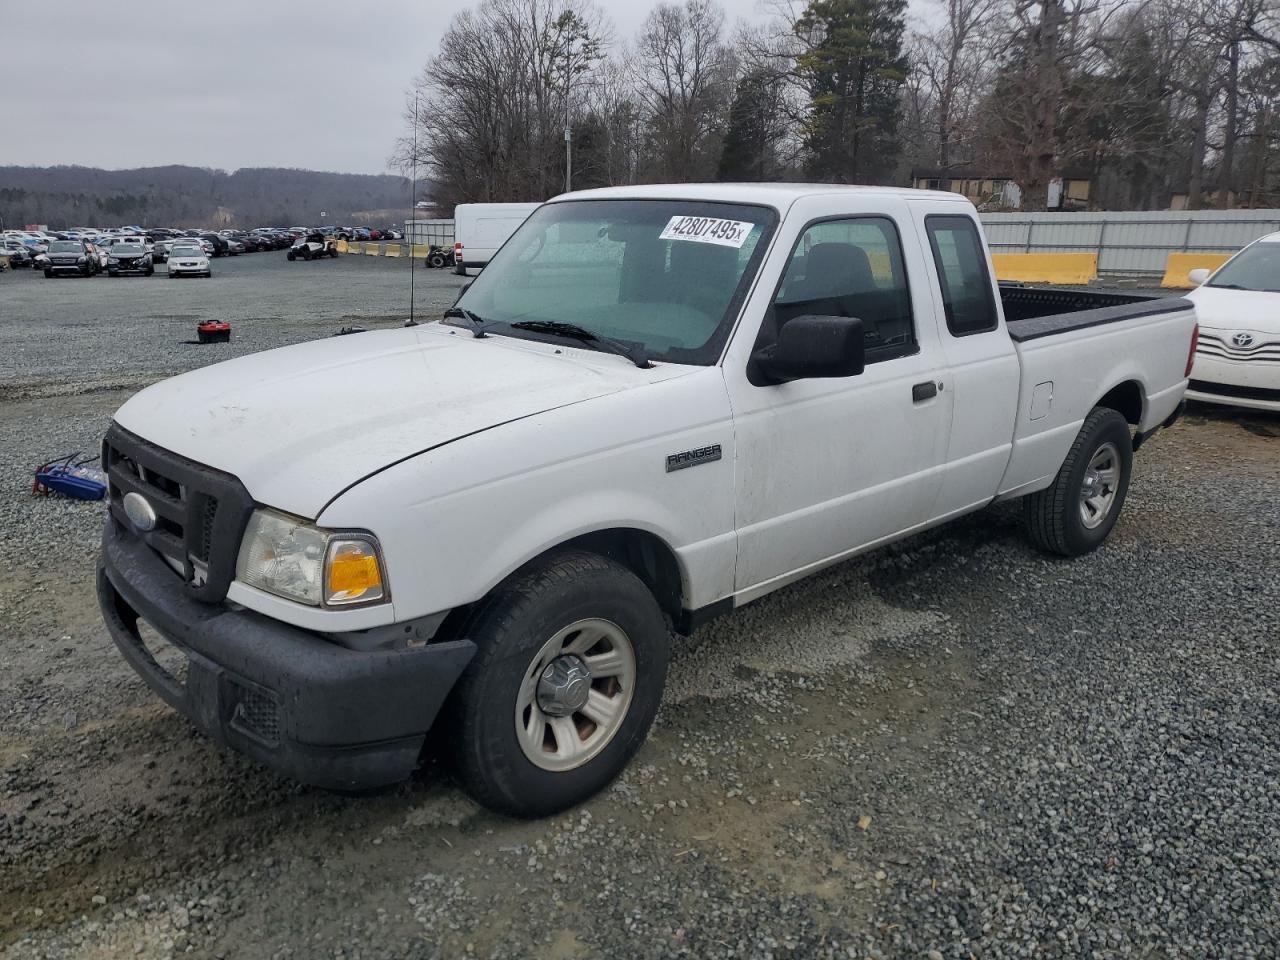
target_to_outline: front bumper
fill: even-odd
[[[153,690],[212,739],[299,781],[330,789],[367,789],[403,780],[415,769],[426,734],[454,683],[476,651],[472,642],[460,640],[395,651],[354,651],[297,628],[227,604],[210,605],[186,595],[186,587],[149,546],[108,519],[97,578],[100,607],[109,630],[121,653]],[[188,661],[184,680],[163,669],[145,646],[137,625],[141,618],[183,653]]]

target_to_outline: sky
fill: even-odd
[[[137,0],[122,4],[74,1],[55,17],[44,3],[6,4],[0,31],[8,93],[0,100],[0,165],[86,165],[112,169],[178,164],[233,170],[245,166],[282,166],[356,173],[383,173],[402,123],[405,92],[437,47],[451,17],[478,0],[305,0],[219,0],[215,3]],[[620,39],[634,37],[653,3],[634,0],[598,0]],[[764,19],[760,0],[721,0],[729,22]],[[426,109],[447,109],[447,104],[428,104]]]

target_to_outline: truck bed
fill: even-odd
[[[1191,302],[1175,297],[1158,297],[1057,288],[1027,287],[1001,283],[1000,291],[1009,334],[1014,341],[1021,342],[1070,331],[1188,308]]]
[[[1138,432],[1150,431],[1172,415],[1182,395],[1195,315],[1193,304],[1184,298],[1102,293],[1068,289],[1023,287],[1002,284],[1000,290],[1007,318],[1006,325],[1022,366],[1017,419],[1009,465],[1000,489],[1001,498],[1024,494],[1047,486],[1059,468],[1085,417],[1099,400],[1118,388],[1120,392],[1114,399]]]

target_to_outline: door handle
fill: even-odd
[[[933,398],[938,394],[938,384],[932,380],[926,382],[915,384],[912,388],[912,397],[914,403],[919,403],[925,400]]]

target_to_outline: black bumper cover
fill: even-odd
[[[416,766],[425,737],[450,689],[475,652],[475,645],[464,639],[397,651],[355,651],[250,611],[203,603],[185,595],[185,587],[168,566],[143,543],[108,520],[96,583],[103,617],[120,652],[155,692],[214,740],[299,781],[330,789],[361,790],[385,785],[407,778]],[[188,657],[185,682],[164,671],[147,649],[137,628],[140,617]]]

